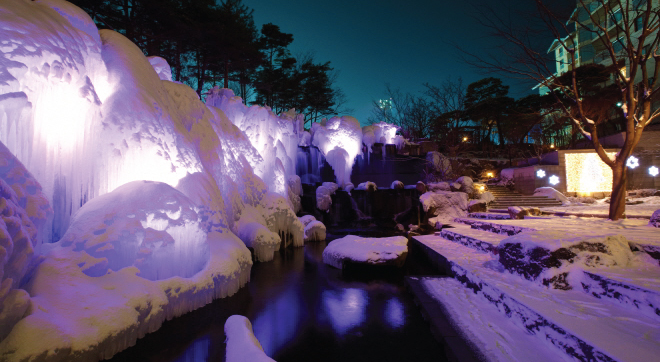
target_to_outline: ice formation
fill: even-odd
[[[342,186],[349,182],[356,156],[362,155],[362,130],[357,119],[349,116],[333,117],[332,118],[313,125],[313,144],[319,148],[334,171],[338,184]]]
[[[232,315],[226,321],[224,327],[226,337],[226,362],[242,362],[246,361],[261,362],[274,362],[274,360],[268,357],[265,353],[259,341],[255,336],[252,329],[252,325],[246,317],[238,315]]]
[[[384,122],[374,124],[362,127],[363,138],[363,142],[368,149],[369,154],[372,152],[372,148],[375,143],[390,144],[395,144],[400,149],[403,145],[403,138],[400,136],[396,136],[396,132],[401,127]]]
[[[335,193],[338,188],[337,184],[330,182],[325,182],[316,189],[316,196],[317,208],[323,211],[329,211],[332,201],[331,195]]]
[[[315,219],[315,217],[311,215],[306,215],[299,218],[304,227],[304,236],[305,242],[312,241],[322,241],[326,239],[326,229],[325,225],[321,222]]]
[[[172,81],[168,63],[158,56],[147,59],[139,48],[122,35],[110,30],[98,30],[90,17],[74,5],[62,0],[4,1],[0,13],[0,53],[0,163],[5,219],[3,248],[7,254],[0,291],[0,302],[13,305],[0,311],[2,325],[0,351],[4,358],[22,360],[59,350],[57,359],[110,357],[165,321],[233,293],[248,281],[252,261],[247,246],[268,244],[269,252],[254,251],[262,256],[283,245],[303,246],[304,228],[292,209],[298,207],[301,187],[295,176],[295,152],[302,132],[301,117],[293,111],[277,116],[264,107],[246,107],[230,91],[215,89],[205,105],[190,87]],[[31,246],[42,254],[29,272]],[[32,304],[27,316],[24,307]],[[28,271],[29,281],[21,275]]]

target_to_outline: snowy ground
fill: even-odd
[[[602,199],[593,204],[584,204],[578,205],[572,204],[567,206],[547,207],[541,208],[542,211],[561,212],[566,212],[578,214],[586,214],[607,216],[609,212],[609,204]],[[650,217],[654,211],[660,209],[660,197],[656,196],[650,196],[652,197],[640,198],[631,198],[630,201],[642,201],[642,204],[634,205],[626,205],[626,215],[634,217]]]

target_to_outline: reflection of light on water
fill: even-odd
[[[359,289],[344,289],[340,296],[337,291],[324,291],[322,294],[323,305],[331,321],[333,328],[337,334],[342,335],[346,334],[350,329],[363,323],[366,319],[366,307],[368,303],[368,299],[366,291]]]
[[[301,317],[300,310],[303,306],[294,288],[290,288],[271,301],[253,321],[253,329],[255,335],[261,344],[266,355],[272,356],[294,337]]]
[[[177,362],[194,362],[207,361],[209,357],[210,338],[209,335],[204,335],[193,342],[180,357],[175,360]]]
[[[405,323],[405,319],[404,308],[401,302],[397,298],[393,298],[388,300],[386,305],[385,312],[385,319],[389,325],[393,328],[397,328],[403,326]]]

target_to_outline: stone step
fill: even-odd
[[[472,228],[497,234],[507,235],[509,236],[517,234],[524,231],[536,231],[536,229],[514,225],[503,224],[495,222],[491,222],[484,220],[480,220],[468,218],[455,218],[454,222],[468,225]]]
[[[495,213],[487,212],[489,213],[481,212],[476,212],[474,213],[470,213],[469,212],[468,217],[477,219],[498,220],[507,220],[512,218],[510,216],[507,212],[506,214],[500,213]]]
[[[570,357],[584,361],[639,361],[656,360],[660,349],[660,330],[657,323],[640,316],[640,310],[603,299],[597,299],[593,296],[580,290],[565,290],[551,289],[511,274],[498,267],[497,257],[491,254],[478,251],[434,235],[413,236],[413,241],[439,266],[493,306],[492,313],[500,313],[510,319],[528,333],[537,337],[537,341],[554,345]]]
[[[563,205],[560,203],[531,201],[517,202],[501,202],[495,201],[488,205],[492,208],[495,208],[513,206],[537,206],[542,207],[559,206]]]
[[[483,252],[496,253],[497,245],[499,245],[500,241],[508,237],[508,235],[497,234],[490,232],[472,228],[468,225],[458,223],[449,228],[444,228],[435,234],[443,238]]]

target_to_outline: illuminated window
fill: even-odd
[[[595,152],[590,153],[565,153],[566,175],[566,190],[569,192],[585,193],[602,192],[608,192],[612,190],[612,171],[610,167],[605,164]],[[616,153],[612,152],[607,154],[613,159]]]

